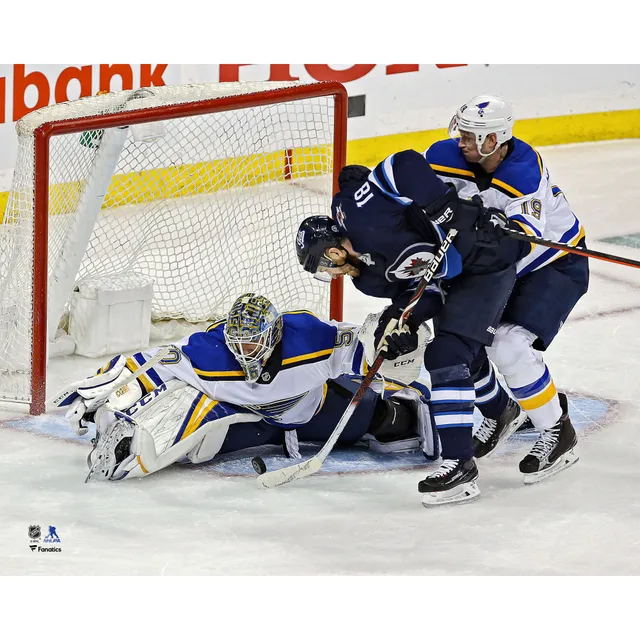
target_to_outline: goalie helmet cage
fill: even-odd
[[[309,277],[298,265],[293,248],[297,224],[310,214],[329,213],[331,197],[337,190],[337,175],[346,160],[347,93],[340,83],[257,82],[170,86],[115,92],[54,105],[30,113],[17,123],[19,148],[12,186],[0,229],[0,400],[27,403],[33,415],[45,411],[48,335],[53,338],[73,292],[86,278],[151,278],[154,287],[153,320],[184,318],[191,321],[211,320],[224,315],[236,296],[251,289],[268,296],[280,310],[306,308],[333,319],[342,320],[342,282],[336,279],[329,288]],[[213,309],[199,304],[203,300],[219,306]]]

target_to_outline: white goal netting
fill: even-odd
[[[153,281],[152,319],[185,319],[191,322],[209,321],[224,315],[239,293],[253,290],[269,297],[279,309],[307,308],[326,318],[329,314],[329,287],[313,280],[298,266],[294,249],[295,230],[302,218],[330,212],[334,148],[334,97],[330,95],[256,105],[246,104],[215,112],[216,99],[244,94],[273,95],[298,83],[223,83],[209,85],[187,85],[111,93],[52,106],[33,112],[17,123],[19,149],[13,183],[0,228],[0,398],[29,402],[31,370],[38,355],[31,352],[34,305],[33,268],[42,257],[33,253],[35,189],[43,174],[34,168],[45,166],[48,176],[48,332],[50,341],[64,324],[71,293],[96,278],[104,284]],[[127,113],[141,108],[151,113],[171,105],[211,101],[211,112],[163,118],[159,123],[127,124]],[[86,117],[86,130],[50,136],[48,162],[35,158],[34,133],[41,124]],[[120,127],[92,128],[93,116],[122,113]]]

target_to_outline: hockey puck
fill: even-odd
[[[254,469],[259,475],[263,474],[268,470],[264,461],[260,456],[256,456],[250,461]]]

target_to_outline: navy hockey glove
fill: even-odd
[[[398,327],[399,319],[404,308],[397,303],[392,303],[381,315],[374,336],[374,342],[376,346],[376,351],[382,350],[382,355],[385,360],[393,360],[401,356],[416,350],[418,346],[418,331],[419,323],[414,322],[410,317],[404,326]]]
[[[424,211],[429,219],[434,223],[444,227],[446,229],[455,229],[461,231],[473,230],[476,226],[477,220],[483,216],[484,209],[480,196],[476,195],[469,200],[459,198],[454,186],[447,182],[449,188],[445,195],[441,197],[424,207]]]
[[[494,248],[499,246],[500,242],[505,236],[503,231],[508,225],[508,219],[504,212],[490,206],[485,212],[483,216],[478,221],[476,229],[476,244],[483,247]]]
[[[339,189],[342,190],[350,186],[355,185],[359,186],[367,179],[371,172],[369,168],[362,165],[346,165],[341,170],[338,177],[338,181]]]

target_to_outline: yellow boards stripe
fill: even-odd
[[[288,168],[288,177],[292,180],[330,174],[332,170],[333,145],[324,144],[290,149],[289,160],[285,150],[241,156],[114,175],[110,183],[102,208],[110,208],[126,205],[145,203],[160,199],[179,198],[207,194],[226,189],[257,186],[264,183],[285,181]],[[72,181],[49,185],[49,215],[72,213],[77,209],[86,181]],[[20,204],[15,202],[8,208],[9,192],[2,192],[0,196],[0,222],[5,214],[14,218],[21,214],[19,210]]]
[[[137,174],[120,175],[109,190],[107,203],[124,203],[123,191],[141,183],[142,192],[134,195],[127,203],[146,202],[154,199],[208,193],[233,186],[249,186],[263,181],[284,179],[285,159],[284,150],[270,154],[259,154],[245,158],[230,158],[204,163],[163,168]],[[633,109],[580,114],[575,114],[519,120],[514,124],[514,135],[534,147],[590,141],[636,138],[640,136],[640,109]],[[347,144],[347,163],[372,167],[400,149],[413,149],[423,151],[436,141],[448,138],[447,129],[427,130],[350,140]],[[294,149],[291,158],[291,178],[327,174],[331,166],[332,147],[327,145]],[[49,193],[58,191],[61,196],[50,198],[57,203],[52,208],[58,213],[73,211],[73,202],[79,198],[80,182],[52,186]],[[8,206],[8,192],[0,192],[0,221]],[[10,214],[17,215],[15,203]],[[272,163],[271,168],[263,166]]]

